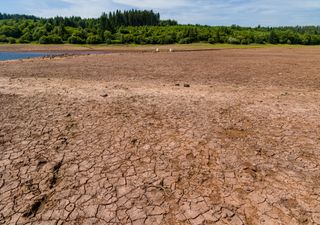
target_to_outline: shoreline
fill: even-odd
[[[137,53],[152,52],[156,52],[156,49],[159,49],[159,52],[169,52],[171,48],[174,52],[207,51],[227,50],[236,49],[260,49],[273,48],[286,49],[309,48],[316,48],[319,46],[312,46],[290,45],[241,45],[219,44],[214,44],[214,45],[203,43],[195,43],[197,44],[181,45],[177,44],[167,45],[74,45],[70,44],[50,45],[28,44],[0,44],[0,52],[46,52],[69,53],[73,54],[86,53],[131,53],[129,52]]]

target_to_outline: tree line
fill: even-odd
[[[240,44],[244,45],[251,44],[289,44],[320,45],[320,26],[273,27],[242,27],[234,25],[230,26],[179,25],[176,20],[160,20],[160,14],[152,11],[144,10],[136,10],[118,11],[108,13],[104,13],[98,18],[65,17],[43,18],[39,18],[34,16],[13,14],[4,14],[0,13],[0,43],[29,43],[52,44],[70,43],[73,44],[99,44],[103,43],[110,44],[171,44],[175,43],[186,44],[198,42]]]

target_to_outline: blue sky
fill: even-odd
[[[63,16],[71,16],[73,15],[85,17],[96,17],[100,16],[102,12],[112,11],[118,9],[153,9],[158,12],[160,12],[163,19],[171,18],[177,20],[181,23],[186,23],[214,25],[230,25],[235,24],[245,26],[254,26],[258,25],[269,26],[292,25],[320,25],[320,0],[0,0],[0,12],[30,14],[43,17],[49,17],[58,15]]]

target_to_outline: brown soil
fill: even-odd
[[[0,62],[0,224],[211,224],[254,225],[285,224],[320,224],[320,122],[320,48],[273,48],[262,49],[225,50],[201,52],[147,53],[117,53],[105,55],[74,56],[50,59],[35,59]]]

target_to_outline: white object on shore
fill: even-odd
[[[173,52],[175,51],[171,48],[170,47],[169,52]]]
[[[159,48],[156,48],[156,52],[159,52]]]

